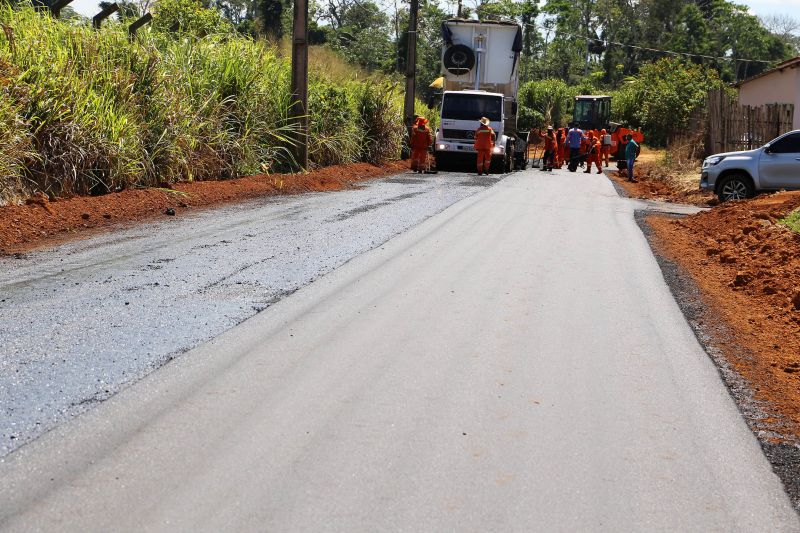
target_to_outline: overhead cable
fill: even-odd
[[[575,38],[581,40],[588,40],[607,45],[613,45],[652,52],[678,56],[694,57],[717,60],[730,61],[737,61],[768,64],[774,63],[774,61],[759,60],[730,57],[724,57],[673,51],[629,44],[583,36],[578,36],[564,31],[554,30],[556,34]],[[526,26],[535,27],[529,24]]]

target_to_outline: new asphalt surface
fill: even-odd
[[[312,280],[498,180],[498,176],[483,177],[448,174],[419,176],[410,173],[371,182],[356,190],[267,199],[143,225],[21,257],[0,257],[0,457],[105,399],[189,349],[222,333]]]
[[[633,216],[635,202],[620,198],[602,175],[520,172],[462,201],[350,261],[158,370],[77,418],[5,457],[0,466],[0,528],[15,530],[511,531],[650,530],[798,531],[800,524],[781,486],[710,361],[684,319]]]

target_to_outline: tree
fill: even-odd
[[[795,54],[800,53],[800,20],[784,13],[762,17],[761,21],[764,26],[771,34],[775,36],[792,49]]]
[[[684,131],[688,127],[690,118],[697,109],[704,105],[709,91],[722,86],[722,81],[715,70],[681,59],[668,58],[643,65],[638,76],[629,81],[612,99],[612,111],[615,118],[625,123],[645,128],[648,142],[655,144],[665,144],[673,134]]]
[[[518,124],[521,129],[541,128],[547,125],[560,126],[564,125],[566,121],[566,115],[572,95],[568,86],[564,81],[557,79],[547,79],[545,80],[528,82],[521,87],[519,92],[520,118]]]

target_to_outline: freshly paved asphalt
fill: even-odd
[[[0,464],[0,530],[498,531],[653,530],[798,531],[800,523],[780,485],[709,360],[683,318],[633,217],[634,202],[619,198],[603,176],[523,172],[462,201],[379,247],[359,256],[236,327],[193,350],[67,424],[6,456]]]
[[[476,192],[497,182],[498,176],[483,177],[448,174],[422,176],[409,174],[371,181],[359,188],[339,192],[276,197],[177,216],[18,257],[0,257],[0,457],[108,398],[174,358],[233,327],[302,286]]]

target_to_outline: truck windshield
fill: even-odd
[[[500,121],[502,117],[502,97],[496,96],[487,96],[472,94],[446,94],[443,99],[442,114],[442,119],[465,120],[478,120],[482,117],[485,117],[492,121]]]

